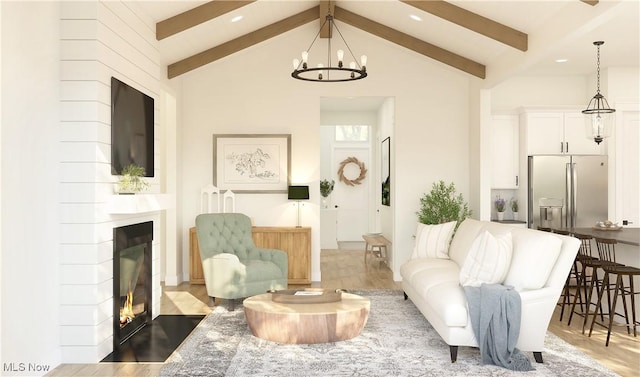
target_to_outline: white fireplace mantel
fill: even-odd
[[[106,204],[106,212],[110,214],[131,214],[152,212],[175,208],[175,196],[168,194],[136,194],[132,195],[112,195]]]

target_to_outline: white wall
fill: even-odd
[[[212,182],[212,133],[292,133],[292,174],[295,181],[309,183],[311,192],[310,209],[304,213],[303,224],[312,226],[312,280],[320,281],[319,248],[320,112],[320,97],[368,96],[395,97],[395,164],[396,183],[395,212],[398,220],[394,248],[400,261],[408,259],[413,243],[412,236],[416,226],[419,196],[439,179],[454,181],[464,194],[468,190],[467,114],[468,75],[350,27],[341,25],[341,31],[356,54],[366,53],[369,58],[367,78],[358,82],[346,83],[311,83],[290,79],[291,62],[317,32],[317,25],[311,23],[174,79],[182,81],[182,182],[184,190],[182,207],[183,225],[183,251],[189,250],[186,240],[188,228],[192,226],[199,207],[198,193],[201,187]],[[255,194],[237,196],[236,209],[254,218],[257,225],[290,226],[295,224],[296,213],[288,204],[285,195]],[[183,259],[187,267],[188,253],[184,252]],[[395,277],[399,280],[398,267],[394,266]]]
[[[395,98],[386,98],[378,112],[378,150],[380,151],[378,155],[381,156],[381,144],[388,136],[390,139],[390,177],[391,191],[390,206],[381,205],[382,186],[381,188],[382,176],[378,179],[376,201],[376,208],[380,210],[378,216],[379,228],[375,230],[379,232],[389,240],[393,240],[396,232],[394,228],[394,211],[396,190],[395,183],[395,138],[394,134],[395,124]],[[394,255],[394,249],[393,244],[388,247],[388,252],[390,255],[390,266],[394,265],[396,259]],[[380,161],[380,156],[377,160]]]
[[[154,24],[122,2],[44,2],[1,2],[2,10],[2,212],[2,357],[3,373],[15,368],[19,374],[39,375],[46,371],[35,366],[52,368],[61,362],[97,362],[112,351],[113,315],[112,278],[112,239],[114,227],[150,220],[154,220],[152,312],[159,315],[160,294],[160,238],[162,222],[158,213],[131,215],[111,215],[106,210],[106,204],[113,195],[113,185],[117,179],[110,171],[110,77],[115,76],[155,98],[157,120],[161,68],[156,47]],[[151,180],[153,192],[159,191],[162,166],[156,149],[156,178]],[[160,124],[156,122],[156,146],[161,140]]]
[[[12,363],[11,367],[19,371],[21,362],[26,369],[30,363],[53,368],[60,360],[59,283],[60,279],[59,230],[59,172],[58,161],[60,154],[59,139],[59,7],[58,3],[2,2],[2,123],[2,199],[2,270],[0,274],[2,281],[1,365],[6,366]],[[22,374],[26,372],[10,373],[4,367],[3,375]],[[43,374],[31,369],[28,375]],[[25,34],[25,27],[31,31]]]
[[[60,306],[62,362],[97,362],[113,351],[113,265],[113,228],[148,221],[154,222],[154,237],[152,255],[152,295],[151,310],[154,317],[159,314],[161,290],[160,281],[160,260],[163,223],[160,212],[129,214],[112,214],[107,211],[107,204],[114,194],[113,187],[119,177],[111,175],[111,80],[113,76],[155,99],[154,177],[148,180],[151,184],[150,192],[158,193],[161,187],[163,167],[162,148],[163,130],[160,123],[161,105],[160,77],[163,72],[155,38],[155,23],[135,11],[134,5],[113,1],[99,2],[58,2],[61,12],[60,22],[61,114],[60,136],[62,153],[60,158],[61,202],[60,250],[61,254]]]

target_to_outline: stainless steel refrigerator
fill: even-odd
[[[543,227],[558,228],[591,227],[599,221],[607,221],[608,207],[608,169],[607,156],[528,156],[528,228],[535,228]]]

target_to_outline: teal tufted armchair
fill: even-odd
[[[287,255],[284,251],[271,249],[257,248],[252,239],[252,228],[250,220],[245,214],[236,213],[208,214],[196,216],[196,226],[198,241],[207,291],[212,300],[216,298],[231,299],[248,297],[256,294],[260,294],[272,289],[287,289],[288,279],[288,264]]]

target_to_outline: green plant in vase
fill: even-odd
[[[427,224],[440,224],[452,221],[457,221],[456,228],[461,222],[473,213],[468,207],[468,205],[461,194],[456,194],[455,184],[451,182],[448,186],[443,180],[433,184],[432,190],[428,194],[424,194],[420,200],[421,206],[420,211],[416,212],[420,223]]]
[[[514,220],[517,220],[518,218],[519,207],[518,200],[513,198],[510,201],[511,211],[512,209]]]
[[[328,181],[330,180],[321,180],[320,183],[320,191],[322,198],[323,208],[328,208],[328,198],[330,194],[331,194],[333,190],[335,185],[335,181],[334,180]]]
[[[495,200],[494,203],[497,212],[498,220],[503,220],[504,216],[504,213],[506,209],[506,201],[498,195]]]
[[[143,178],[145,174],[145,170],[143,167],[133,164],[125,166],[122,170],[121,175],[122,175],[118,183],[118,193],[134,193],[143,191],[149,189],[149,183],[144,180]]]

